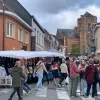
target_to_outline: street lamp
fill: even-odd
[[[4,6],[5,6],[3,2],[3,42],[2,45],[4,51],[5,49],[5,11]]]
[[[2,2],[3,9],[2,7],[3,13],[3,23],[1,24],[3,24],[2,37],[2,50],[5,50],[5,39],[4,41],[5,37],[5,20],[4,22],[5,18],[5,7],[4,9],[5,5],[3,1],[4,0],[0,0],[1,4]]]

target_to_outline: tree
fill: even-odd
[[[80,54],[80,47],[76,45],[74,45],[72,46],[71,55],[74,56],[79,56]]]
[[[27,46],[25,45],[23,45],[21,49],[25,51],[27,50]]]

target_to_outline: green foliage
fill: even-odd
[[[74,56],[79,56],[80,54],[80,47],[76,45],[74,45],[72,46],[71,55]]]
[[[26,51],[27,50],[27,46],[25,45],[23,45],[21,49]]]

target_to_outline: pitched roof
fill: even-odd
[[[4,4],[4,5],[4,10],[10,11],[14,13],[16,12],[9,6],[10,5]],[[0,9],[3,9],[3,5],[1,1],[0,4]]]
[[[8,6],[14,10],[14,13],[15,11],[17,15],[22,19],[29,25],[32,26],[32,17],[30,13],[17,1],[19,0],[3,0],[4,4],[10,5]]]
[[[52,36],[56,39],[58,38],[56,36],[52,34]]]
[[[57,33],[61,33],[65,34],[71,32],[73,30],[71,29],[57,29]]]
[[[51,34],[47,31],[48,30],[43,28],[45,33],[47,33],[49,35]]]
[[[73,33],[68,33],[67,36],[69,38],[79,38],[78,34],[76,33],[75,33],[71,32]]]
[[[66,36],[70,31],[71,33],[72,29],[57,29],[57,35],[56,33],[57,38],[63,39],[65,35]]]
[[[45,32],[45,30],[40,24],[35,17],[36,16],[32,16],[33,21],[34,21],[41,30],[44,34]]]
[[[83,15],[87,17],[88,16],[93,16],[91,13],[87,12]]]

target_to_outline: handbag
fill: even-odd
[[[68,86],[69,82],[69,77],[67,76],[65,80],[65,82]]]

